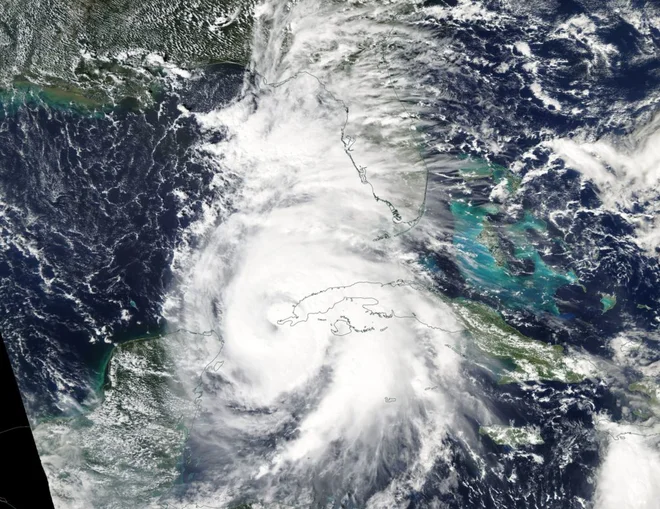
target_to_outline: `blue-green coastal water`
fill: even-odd
[[[457,258],[461,271],[470,284],[500,301],[506,306],[521,307],[529,306],[535,309],[559,314],[554,298],[556,290],[561,286],[578,282],[573,272],[562,273],[551,268],[545,263],[528,238],[528,229],[545,232],[544,225],[527,210],[522,220],[512,224],[493,224],[488,216],[498,213],[498,207],[493,204],[474,205],[464,201],[453,201],[450,207],[455,222],[454,241],[458,254]],[[511,247],[506,253],[501,244],[506,241],[510,242]],[[512,264],[519,264],[520,268],[513,270]]]

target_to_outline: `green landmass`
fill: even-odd
[[[96,378],[93,384],[96,393],[102,401],[105,387],[110,385],[109,374],[113,357],[121,352],[131,348],[131,344],[163,339],[173,334],[167,330],[167,326],[160,326],[153,330],[145,326],[126,332],[112,336],[112,344],[110,344],[102,357],[96,370]]]
[[[55,0],[39,4],[7,0],[0,11],[0,100],[5,101],[10,96],[27,88],[43,100],[58,106],[72,106],[79,109],[95,109],[113,106],[123,102],[138,108],[150,103],[166,69],[175,67],[193,70],[218,62],[232,62],[243,65],[249,63],[254,0],[141,0]]]
[[[509,193],[514,194],[519,188],[522,179],[507,168],[482,159],[476,159],[469,156],[461,156],[464,161],[463,165],[459,170],[460,177],[467,181],[483,179],[491,179],[495,185],[500,184],[502,181],[506,181],[506,188]]]
[[[540,431],[536,428],[532,427],[517,427],[499,425],[481,426],[478,433],[483,436],[487,436],[498,445],[505,445],[514,448],[526,445],[542,445],[544,442],[540,435]]]
[[[637,382],[631,383],[628,387],[629,391],[640,393],[647,397],[651,403],[656,404],[660,404],[660,387],[656,384],[650,379],[644,379]]]
[[[94,67],[94,73],[89,70],[91,64],[87,61],[87,67],[79,69],[74,78],[67,81],[61,78],[30,73],[18,75],[0,89],[0,101],[6,110],[24,105],[44,104],[51,108],[90,114],[102,114],[118,107],[128,110],[138,111],[153,104],[165,88],[163,68],[157,65],[143,63],[141,67],[133,68],[127,65],[101,63]]]
[[[642,398],[632,398],[630,402],[632,409],[632,414],[638,419],[644,421],[653,417],[660,417],[660,387],[652,378],[644,378],[628,385],[628,391],[642,395]]]
[[[633,409],[632,413],[636,418],[641,420],[644,421],[654,416],[655,414],[648,409],[644,408],[637,408]]]
[[[506,268],[507,266],[507,257],[506,253],[502,247],[496,230],[490,221],[484,220],[482,231],[478,234],[477,239],[480,243],[487,247],[499,267]]]
[[[500,377],[500,383],[507,383],[531,380],[554,380],[571,383],[578,382],[584,379],[583,375],[569,368],[565,361],[565,354],[563,348],[558,345],[550,345],[527,337],[506,323],[499,313],[486,305],[465,300],[456,300],[453,306],[456,314],[465,326],[478,349],[485,354],[512,364],[512,369],[506,369]]]
[[[101,402],[84,413],[70,418],[41,422],[34,429],[35,440],[45,467],[51,479],[74,478],[90,487],[91,494],[99,505],[129,503],[136,500],[149,500],[167,494],[179,476],[187,423],[194,410],[182,387],[172,375],[175,371],[173,362],[163,341],[139,338],[116,346],[108,357]],[[67,492],[55,493],[59,499],[67,499]],[[51,483],[51,490],[57,490],[60,483]],[[51,458],[60,458],[52,464]]]

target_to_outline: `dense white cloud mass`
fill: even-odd
[[[606,422],[600,426],[611,438],[608,442],[603,462],[599,470],[595,505],[596,509],[655,509],[660,507],[660,453],[657,445],[660,439],[656,429],[652,430]]]
[[[170,308],[180,324],[191,330],[218,329],[224,341],[222,383],[209,377],[202,400],[204,419],[195,428],[205,447],[217,454],[219,471],[214,485],[200,486],[200,500],[217,505],[251,490],[265,502],[304,504],[308,497],[345,492],[363,501],[384,487],[385,478],[414,485],[441,455],[444,430],[456,420],[450,387],[457,385],[459,357],[452,349],[460,329],[448,306],[426,289],[413,268],[414,257],[394,235],[414,225],[425,203],[426,169],[416,147],[413,107],[404,105],[405,80],[389,76],[396,71],[396,51],[384,63],[382,47],[404,36],[377,22],[380,8],[376,4],[348,9],[331,3],[310,1],[295,4],[267,3],[260,7],[253,63],[257,85],[247,84],[244,98],[228,108],[199,117],[204,128],[225,130],[227,140],[205,147],[223,169],[242,173],[240,196],[234,199],[235,213],[210,234],[204,249],[194,257],[180,291],[180,305]],[[191,379],[219,349],[218,339],[210,336],[206,345],[177,353],[184,379]],[[264,437],[281,437],[264,446]]]

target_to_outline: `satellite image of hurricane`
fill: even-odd
[[[660,509],[660,2],[652,0],[0,0],[0,328],[55,509],[396,509]],[[0,507],[24,508],[4,497],[0,479]]]

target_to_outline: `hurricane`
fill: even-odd
[[[204,467],[193,496],[225,503],[253,494],[267,506],[386,503],[401,491],[419,485],[445,450],[442,443],[447,427],[461,427],[456,415],[460,356],[455,352],[462,326],[425,277],[409,244],[400,238],[403,232],[421,235],[430,167],[441,163],[424,154],[414,79],[404,74],[405,51],[390,51],[398,45],[422,47],[418,59],[423,60],[424,35],[403,24],[393,28],[386,21],[407,8],[405,3],[384,9],[377,5],[349,6],[311,2],[288,5],[263,3],[257,10],[253,58],[240,99],[230,106],[198,117],[203,129],[223,131],[225,140],[201,147],[223,172],[241,168],[239,189],[232,199],[233,214],[210,233],[203,247],[183,265],[181,284],[168,310],[187,330],[218,330],[204,345],[175,354],[187,380],[222,346],[223,366],[202,386],[200,421],[195,426],[193,444],[214,460]]]
[[[660,148],[660,10],[653,2],[570,0],[259,0],[163,4],[149,0],[86,7],[53,5],[24,27],[16,3],[0,32],[0,172],[0,324],[55,506],[74,509],[175,508],[462,508],[653,509],[658,507],[660,423],[658,214]]]

